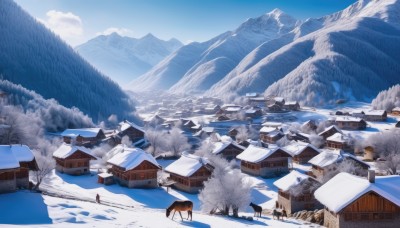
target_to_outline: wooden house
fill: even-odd
[[[214,148],[212,152],[213,154],[220,155],[229,161],[235,158],[236,158],[236,156],[243,152],[246,148],[242,146],[231,140],[225,140],[227,141],[222,141],[213,143]]]
[[[133,123],[126,120],[124,121],[119,123],[117,130],[114,132],[121,138],[125,136],[128,136],[131,142],[134,143],[140,140],[144,139],[145,132],[144,132],[143,128]]]
[[[288,101],[284,103],[282,107],[287,110],[294,111],[298,111],[300,110],[300,106],[298,102],[296,101]]]
[[[387,112],[384,110],[370,110],[365,112],[365,120],[370,121],[386,121],[387,119]]]
[[[235,139],[238,133],[238,129],[236,128],[231,128],[228,132],[228,136],[229,136],[233,139]]]
[[[251,118],[257,118],[262,116],[262,112],[260,108],[252,108],[245,111],[245,116]]]
[[[348,153],[346,153],[341,150],[323,150],[320,154],[311,159],[308,163],[312,164],[310,175],[317,179],[321,182],[326,174],[337,169],[337,165],[344,161],[349,161],[355,166],[359,167],[360,175],[366,175],[367,171],[370,167],[367,163],[361,161],[354,156]]]
[[[190,131],[192,131],[192,129],[195,125],[196,126],[198,125],[191,120],[185,120],[182,125],[183,129]]]
[[[248,104],[253,106],[264,107],[265,107],[266,101],[267,100],[263,97],[252,97],[254,98],[249,98],[248,100]]]
[[[274,144],[283,137],[284,137],[284,135],[281,128],[266,127],[262,127],[259,132],[260,134],[260,140],[262,140],[264,142]]]
[[[400,116],[400,107],[396,107],[392,109],[391,114],[393,115]]]
[[[119,146],[112,150],[113,156],[107,160],[107,164],[112,166],[109,170],[113,175],[116,182],[123,186],[130,188],[154,188],[158,187],[157,176],[157,172],[161,170],[161,166],[157,162],[152,155],[138,148],[131,148],[123,146]]]
[[[376,159],[378,158],[376,157],[378,157],[376,152],[375,152],[373,147],[371,146],[366,146],[364,149],[364,155],[363,159],[368,161],[372,161]]]
[[[352,146],[351,143],[351,139],[347,136],[341,133],[335,133],[335,134],[327,138],[325,143],[326,147],[334,149],[349,150],[351,150]]]
[[[353,117],[360,118],[364,119],[365,117],[365,112],[363,111],[355,111],[351,113],[352,118]]]
[[[277,147],[275,148],[265,148],[249,145],[243,152],[236,157],[237,159],[241,161],[241,171],[252,175],[265,177],[269,178],[282,175],[283,174],[288,173],[288,158],[291,157],[287,152]]]
[[[308,162],[311,159],[316,156],[320,153],[320,150],[311,144],[309,143],[292,141],[290,144],[282,148],[292,156],[292,161],[299,164],[304,164]]]
[[[82,128],[78,129],[67,129],[61,133],[64,142],[69,144],[74,143],[72,144],[89,147],[99,144],[102,140],[106,138],[105,134],[101,128]]]
[[[281,106],[277,104],[272,104],[267,106],[267,110],[270,112],[281,112],[282,110],[282,106]]]
[[[367,124],[363,119],[354,117],[346,116],[338,116],[335,121],[335,123],[340,129],[349,130],[363,130],[366,128]]]
[[[398,227],[400,223],[400,176],[389,176],[375,177],[374,171],[370,170],[368,174],[368,178],[355,176],[348,173],[340,173],[327,182],[315,191],[314,195],[317,200],[324,205],[324,227],[333,228],[381,228]]]
[[[318,128],[316,121],[314,120],[309,120],[305,122],[304,122],[301,127],[303,129],[315,130],[314,131]]]
[[[31,150],[25,145],[0,145],[0,193],[15,191],[19,188],[29,189],[29,171],[33,171],[38,170],[38,166],[36,162],[35,158]]]
[[[79,175],[86,174],[90,173],[90,160],[97,160],[97,158],[92,155],[91,151],[87,148],[80,146],[74,146],[70,144],[63,143],[53,154],[53,158],[55,159],[56,163],[56,170],[62,173],[73,175]]]
[[[323,208],[322,204],[314,198],[314,193],[318,186],[320,185],[318,181],[311,177],[305,174],[299,172],[293,169],[290,173],[274,182],[273,184],[278,188],[278,197],[276,203],[276,208],[284,209],[288,214],[292,214],[299,211],[305,210],[309,211]]]
[[[215,106],[209,107],[204,108],[204,114],[215,114],[219,111],[221,110],[221,106],[217,105],[213,105]]]
[[[114,178],[113,174],[109,173],[99,173],[98,176],[98,183],[106,185],[110,185],[114,184]]]
[[[210,165],[208,160],[191,154],[183,153],[181,157],[177,160],[165,168],[165,170],[170,176],[170,180],[175,181],[174,187],[180,190],[190,193],[196,193],[200,191],[203,187],[203,183],[210,178],[214,167]]]
[[[335,134],[336,133],[342,133],[342,132],[337,126],[333,125],[327,128],[323,131],[318,134],[318,135],[323,137],[325,141],[328,137],[329,137]]]

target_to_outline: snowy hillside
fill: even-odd
[[[119,36],[116,32],[109,35],[101,35],[92,39],[85,43],[76,47],[75,50],[83,57],[94,66],[120,84],[123,85],[131,81],[140,75],[145,73],[167,56],[182,46],[182,43],[176,39],[172,39],[168,41],[161,40],[151,34],[149,34],[139,39]]]
[[[127,117],[135,109],[130,103],[126,94],[112,81],[108,78],[102,75],[86,62],[59,38],[48,30],[42,25],[24,11],[11,0],[1,0],[0,5],[0,75],[5,79],[15,84],[19,84],[28,89],[34,91],[42,96],[46,99],[53,98],[57,100],[60,104],[66,107],[78,107],[80,110],[89,115],[95,120],[106,118],[112,114],[117,114],[121,119]]]
[[[361,0],[342,11],[319,19],[309,19],[298,26],[290,33],[275,40],[265,43],[257,48],[243,59],[239,65],[222,80],[209,90],[210,94],[219,95],[232,93],[241,94],[248,92],[263,92],[267,87],[266,94],[283,96],[291,100],[297,100],[309,105],[317,105],[341,99],[369,100],[379,92],[400,81],[400,1],[396,0],[381,1],[373,0]]]
[[[156,89],[169,90],[176,93],[199,92],[205,91],[211,86],[220,80],[236,66],[248,53],[261,44],[267,41],[277,38],[293,29],[298,22],[294,19],[277,9],[260,17],[249,19],[235,30],[224,33],[208,41],[201,43],[191,43],[181,48],[129,85],[129,89],[141,91]]]

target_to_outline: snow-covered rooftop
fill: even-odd
[[[165,168],[165,172],[166,171],[170,173],[174,173],[184,177],[188,177],[192,175],[204,165],[205,165],[209,163],[207,159],[195,155],[184,153],[182,153],[182,156],[177,160]]]
[[[67,129],[62,132],[61,135],[64,136],[75,138],[75,137],[80,136],[87,138],[89,138],[96,137],[98,134],[102,129],[100,128],[82,128],[78,129]]]
[[[114,175],[110,173],[107,173],[103,172],[105,173],[100,173],[97,175],[103,178],[111,177]]]
[[[319,167],[325,167],[330,165],[338,161],[343,159],[342,155],[340,154],[344,153],[340,150],[334,150],[336,151],[328,150],[324,150],[318,155],[312,158],[308,163],[315,165]]]
[[[269,127],[278,128],[282,126],[282,123],[280,122],[265,122],[261,125],[267,127]]]
[[[214,127],[203,127],[202,130],[207,133],[211,133],[214,132]]]
[[[284,98],[282,97],[276,97],[273,99],[277,102],[283,102],[284,100]]]
[[[119,129],[117,130],[122,131],[124,131],[131,127],[132,127],[140,131],[144,132],[143,128],[131,122],[125,120],[125,121],[120,122],[119,125]]]
[[[298,185],[299,184],[310,177],[307,175],[299,172],[295,170],[293,170],[288,174],[274,182],[273,184],[281,190],[283,191],[287,191],[291,188]]]
[[[371,191],[376,193],[400,207],[400,176],[377,176],[375,179],[375,183],[371,183],[365,178],[352,175],[348,173],[339,173],[334,177],[315,191],[314,196],[315,194],[316,199],[332,211],[336,213],[340,211],[363,195]]]
[[[387,112],[384,110],[369,110],[365,112],[365,115],[376,116],[382,116]]]
[[[229,107],[225,109],[225,111],[230,112],[238,112],[243,108],[239,107]]]
[[[342,143],[346,143],[348,141],[348,137],[345,135],[341,133],[338,132],[334,134],[326,139],[326,140],[336,142]]]
[[[237,155],[237,159],[249,162],[256,163],[261,161],[267,158],[274,153],[279,149],[278,147],[274,148],[264,148],[252,145],[249,145],[241,154]]]
[[[144,161],[147,161],[153,164],[158,167],[160,167],[160,166],[157,162],[152,155],[138,148],[136,148],[122,147],[122,150],[115,154],[112,158],[107,161],[107,163],[118,166],[124,168],[126,169],[124,170],[130,170],[135,168],[139,165]]]
[[[295,105],[299,103],[296,101],[285,101],[285,105]]]
[[[318,134],[318,135],[322,135],[327,132],[333,129],[334,129],[339,132],[343,132],[335,125],[333,125],[327,128],[323,131]]]
[[[221,142],[217,142],[213,144],[214,146],[214,148],[212,152],[213,154],[217,154],[221,153],[221,151],[228,147],[230,145],[232,145],[242,150],[245,150],[246,148],[240,145],[239,145],[231,140],[222,140]],[[226,136],[223,136],[220,138],[224,137]]]
[[[78,150],[91,156],[94,157],[91,152],[91,150],[85,147],[81,146],[73,146],[69,144],[64,143],[53,153],[53,157],[64,159],[68,157],[77,151],[79,151]]]
[[[35,157],[29,147],[25,145],[16,144],[14,145],[0,145],[0,169],[7,169],[16,168],[20,167],[19,163],[22,162],[29,162],[33,161]]]
[[[336,119],[337,122],[359,122],[364,121],[362,120],[364,119],[355,117],[347,116],[337,116]]]
[[[319,152],[320,152],[318,148],[309,143],[301,142],[292,141],[290,144],[282,148],[293,156],[299,155],[301,153],[308,147],[309,147]]]
[[[275,127],[262,127],[259,132],[261,133],[265,133],[267,134],[271,133],[275,131],[277,131],[279,130]]]

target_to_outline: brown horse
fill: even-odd
[[[256,217],[258,213],[259,217],[261,217],[262,209],[262,207],[251,202],[250,205],[253,209],[254,211],[254,216]]]
[[[187,220],[188,220],[190,215],[190,219],[192,222],[192,216],[193,204],[192,202],[187,200],[188,201],[176,201],[169,206],[166,210],[166,217],[170,217],[169,216],[172,210],[174,210],[174,213],[172,218],[173,220],[176,211],[178,211],[181,217],[181,218],[183,222],[183,218],[181,212],[182,211],[188,211],[188,216]]]

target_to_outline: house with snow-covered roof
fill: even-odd
[[[396,107],[391,110],[391,114],[394,115],[400,116],[400,107]]]
[[[101,140],[105,139],[106,137],[103,130],[100,128],[81,128],[79,129],[68,129],[64,130],[61,134],[62,137],[64,142],[70,144],[72,143],[78,145],[90,147],[95,145],[101,142]]]
[[[287,152],[290,153],[292,157],[292,161],[299,164],[304,164],[308,162],[311,159],[316,156],[320,153],[320,150],[311,144],[309,143],[294,141],[282,148]]]
[[[275,207],[286,210],[288,214],[292,214],[298,211],[309,210],[321,209],[324,207],[314,198],[314,192],[320,185],[318,181],[311,177],[305,174],[299,172],[293,169],[290,173],[279,179],[273,183],[278,189],[278,196]]]
[[[365,117],[364,115],[365,120],[370,121],[386,121],[387,119],[387,112],[384,110],[370,110],[365,112]]]
[[[221,141],[213,143],[214,148],[212,152],[213,154],[220,155],[229,161],[235,158],[236,158],[236,156],[243,152],[246,148],[238,144],[232,140],[224,140],[226,141]]]
[[[400,223],[400,176],[396,175],[390,176],[375,176],[374,170],[369,170],[368,174],[368,178],[352,175],[348,173],[339,173],[315,191],[314,195],[317,200],[324,205],[324,226],[330,228],[354,227],[355,228],[376,228],[397,227]]]
[[[180,190],[190,193],[196,193],[200,191],[203,187],[203,183],[211,177],[212,172],[214,168],[207,159],[194,155],[186,153],[182,153],[182,156],[177,160],[165,168],[165,171],[170,175],[169,179],[175,182],[174,187]]]
[[[126,120],[121,122],[120,122],[115,133],[119,135],[121,138],[125,136],[128,136],[131,142],[136,142],[144,138],[145,133],[143,128],[133,123]]]
[[[326,174],[337,169],[338,164],[344,161],[350,161],[354,166],[358,167],[361,175],[366,175],[367,171],[371,166],[355,157],[355,156],[345,152],[341,150],[327,150],[325,149],[318,155],[313,158],[308,162],[312,165],[311,173],[310,174],[318,180],[321,181]]]
[[[19,188],[29,188],[29,171],[33,171],[38,170],[38,166],[36,162],[35,158],[32,152],[28,146],[24,145],[0,145],[0,193],[9,192],[14,191]]]
[[[85,147],[81,146],[76,146],[69,144],[64,143],[53,153],[53,157],[56,162],[56,170],[62,173],[73,175],[79,175],[86,174],[90,173],[90,160],[98,160],[93,154],[92,156],[91,150]]]
[[[339,116],[335,118],[335,123],[340,129],[349,130],[363,130],[366,128],[367,124],[364,119],[348,116]]]
[[[328,148],[345,150],[349,150],[352,148],[352,144],[351,140],[353,140],[348,136],[344,134],[340,133],[335,133],[335,134],[327,138],[325,144]]]
[[[161,166],[157,162],[152,155],[138,148],[130,148],[122,145],[118,145],[118,146],[112,149],[107,155],[112,157],[107,160],[107,164],[111,165],[109,172],[113,174],[115,181],[121,185],[130,188],[153,188],[158,187],[157,176],[157,172],[161,170]]]
[[[270,143],[274,144],[284,136],[283,132],[281,128],[267,127],[262,127],[259,131],[260,136],[260,140],[264,141],[262,142]]]
[[[299,111],[300,109],[300,104],[296,101],[286,101],[283,105],[282,107],[287,110],[294,111]]]
[[[271,177],[280,176],[281,174],[288,173],[289,170],[288,165],[288,158],[292,156],[287,152],[277,147],[273,148],[264,148],[252,145],[249,145],[243,152],[235,157],[241,161],[241,171],[252,175],[265,177],[269,178]]]
[[[318,134],[318,135],[324,138],[325,141],[328,137],[329,137],[335,134],[336,133],[342,133],[342,132],[337,126],[333,125],[332,125],[328,127],[323,131]]]

